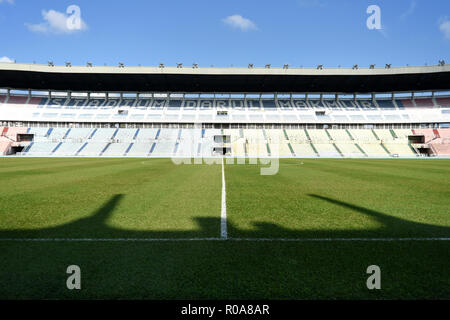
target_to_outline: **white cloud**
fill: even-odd
[[[440,30],[444,35],[444,36],[446,39],[450,39],[450,20],[446,19],[442,21],[441,20],[440,27],[439,25]]]
[[[86,30],[88,25],[80,18],[80,24],[78,28],[71,27],[69,22],[70,20],[70,16],[62,12],[54,10],[45,11],[47,10],[42,10],[42,16],[45,21],[41,23],[37,24],[25,24],[31,32],[43,33],[66,34],[74,33],[74,32]]]
[[[8,57],[4,56],[0,58],[0,62],[5,63],[12,63],[16,62]]]
[[[241,16],[241,15],[236,14],[234,15],[229,16],[222,20],[224,23],[234,28],[242,30],[242,31],[257,30],[255,23],[248,19]]]
[[[407,11],[406,10],[403,14],[402,13],[400,17],[403,21],[404,20],[415,11],[416,5],[417,4],[415,0],[413,0],[412,2],[411,0],[410,6]]]

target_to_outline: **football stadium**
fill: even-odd
[[[208,300],[251,299],[287,300],[314,299],[450,299],[450,66],[441,60],[431,65],[411,66],[379,65],[340,67],[296,67],[286,64],[278,66],[250,64],[238,67],[206,67],[196,64],[140,66],[57,63],[0,63],[0,299],[149,299],[153,300],[204,299]],[[81,270],[81,287],[68,288],[69,265]],[[381,284],[370,287],[371,269],[381,271]]]

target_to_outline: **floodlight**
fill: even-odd
[[[445,61],[443,60],[439,60],[439,66],[445,66]]]
[[[369,68],[372,69],[376,68],[375,67],[375,64],[371,64]]]
[[[91,67],[94,65],[90,62],[87,62],[86,67]]]
[[[198,68],[198,64],[197,63],[193,63],[192,67],[194,68]]]
[[[323,65],[321,64],[320,63],[317,67],[318,70],[322,70],[323,69]]]
[[[124,63],[120,62],[118,64],[119,69],[120,68],[124,68]]]
[[[159,66],[159,68],[164,68],[164,63],[160,63]]]
[[[177,64],[177,68],[182,68],[182,63],[175,63]]]
[[[386,64],[385,67],[386,69],[390,69],[391,68],[391,64]]]
[[[65,66],[68,67],[72,67],[72,66],[71,62],[67,61],[66,63],[65,61]]]
[[[254,68],[254,64],[248,64],[248,68],[250,69]]]
[[[270,69],[271,65],[272,64],[266,64],[265,67],[266,69]]]
[[[356,65],[353,65],[352,69],[355,70],[357,70],[359,68],[358,64],[354,64]]]
[[[288,69],[289,68],[289,64],[284,64],[283,69]]]
[[[53,61],[48,61],[48,66],[53,67],[54,67],[54,65]]]

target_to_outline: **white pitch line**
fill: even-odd
[[[225,241],[246,242],[390,242],[413,241],[450,241],[450,238],[369,238],[225,238],[221,237],[219,238],[0,238],[0,242],[175,242],[198,241],[220,241],[227,242]]]
[[[222,190],[221,211],[221,237],[222,239],[226,239],[228,238],[227,229],[227,223],[226,202],[226,188],[224,164],[224,159],[222,156]]]

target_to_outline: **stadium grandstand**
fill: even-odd
[[[403,67],[335,69],[273,68],[220,68],[140,67],[76,67],[46,65],[0,64],[0,150],[1,156],[87,157],[181,157],[186,158],[228,156],[232,157],[329,158],[387,158],[450,157],[450,66]]]

